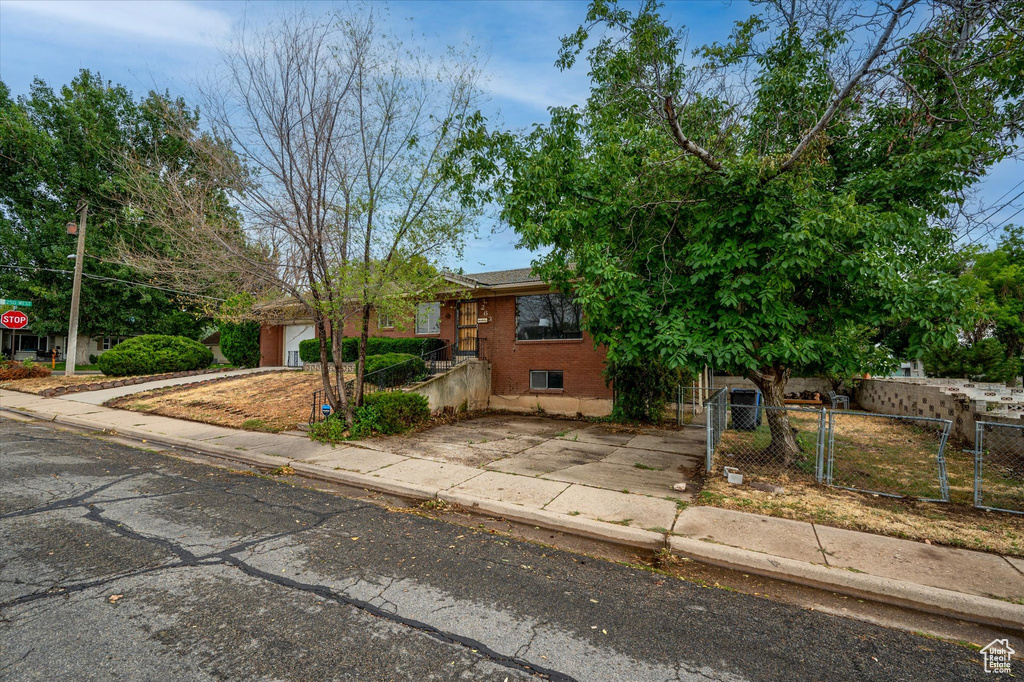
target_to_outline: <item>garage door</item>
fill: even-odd
[[[311,325],[287,325],[285,328],[285,341],[284,345],[285,355],[285,365],[291,367],[299,367],[302,363],[299,357],[299,345],[301,341],[315,338],[314,327]]]

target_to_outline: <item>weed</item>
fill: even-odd
[[[638,469],[644,470],[655,471],[662,471],[665,469],[661,467],[648,466],[640,462],[636,462],[633,466]]]
[[[269,472],[270,475],[275,476],[293,475],[296,473],[293,467],[285,465],[274,469]]]
[[[444,510],[448,505],[446,501],[440,498],[435,498],[422,502],[419,506],[424,509],[429,510]]]
[[[580,512],[578,511],[572,511],[568,512],[569,517],[570,516],[576,516],[580,515]]]

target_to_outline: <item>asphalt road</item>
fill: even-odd
[[[0,419],[0,680],[522,680],[536,677],[563,680],[959,680],[987,678],[974,650],[725,590],[707,588],[653,573],[384,508],[377,505],[35,425]]]

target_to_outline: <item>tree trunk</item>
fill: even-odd
[[[332,385],[329,369],[328,357],[329,339],[327,338],[326,329],[324,318],[321,314],[314,312],[314,321],[317,332],[317,337],[319,341],[320,361],[320,369],[322,384],[327,402],[331,407],[332,411],[338,412],[338,400]]]
[[[365,362],[368,339],[371,310],[371,305],[365,304],[362,311],[362,324],[358,349],[356,373],[354,403],[357,407],[362,405],[363,401],[363,386],[365,371]]]
[[[354,425],[354,418],[353,405],[347,393],[343,365],[343,325],[333,321],[331,331],[332,350],[335,361],[335,382],[338,387],[339,410],[349,428]]]
[[[799,454],[799,449],[785,409],[766,409],[765,414],[771,437],[771,441],[768,449],[771,456],[779,460],[786,466],[792,465]],[[756,385],[761,392],[764,405],[769,408],[784,408],[784,389],[792,371],[788,369],[776,366],[751,373],[748,378]]]

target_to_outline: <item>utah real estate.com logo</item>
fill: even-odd
[[[984,663],[984,671],[987,673],[1011,673],[1011,658],[1016,652],[1010,646],[1009,639],[996,639],[980,650]]]

